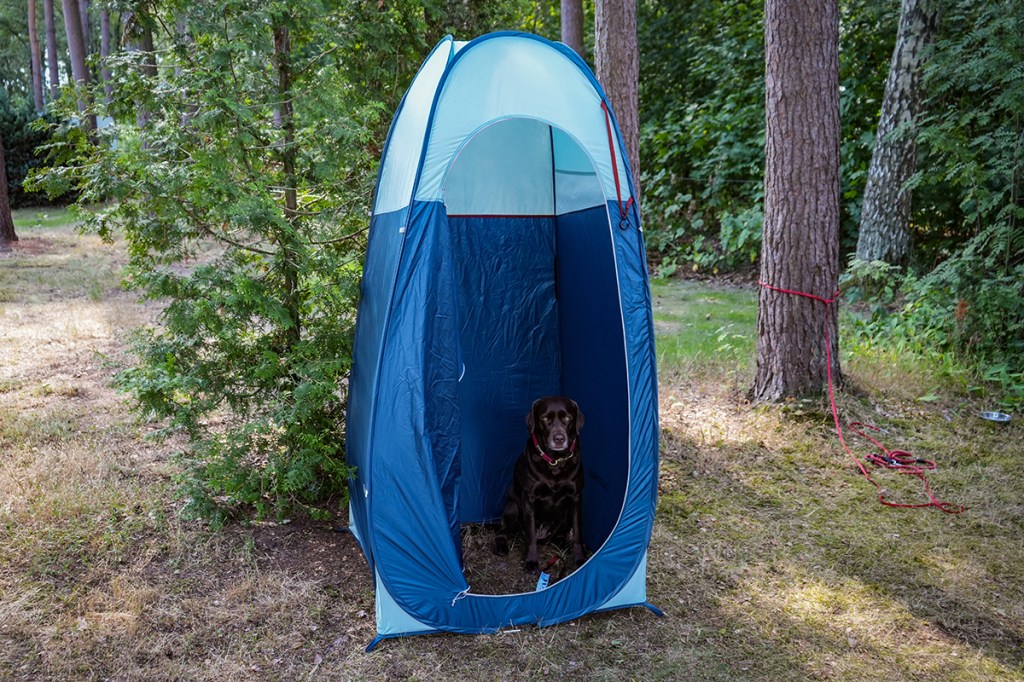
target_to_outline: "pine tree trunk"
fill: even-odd
[[[278,95],[280,103],[277,113],[280,127],[284,133],[283,142],[280,146],[280,154],[284,183],[285,217],[292,229],[298,219],[296,163],[297,152],[293,111],[290,41],[288,27],[279,24],[274,30],[275,59],[278,72]],[[300,312],[298,256],[293,229],[279,238],[285,289],[285,305],[292,322],[286,340],[286,347],[291,348],[301,340],[301,317]]]
[[[101,10],[100,21],[100,53],[101,65],[100,74],[103,84],[106,104],[108,104],[112,101],[113,89],[111,82],[111,71],[108,64],[111,48],[111,37],[110,14],[109,10],[105,7]]]
[[[86,50],[82,34],[82,26],[78,0],[62,0],[65,28],[73,78],[77,86],[82,89],[79,95],[78,107],[80,112],[86,111],[88,106],[87,94],[86,90],[90,83],[90,79],[86,59]],[[89,116],[84,122],[85,126],[90,130],[95,129],[95,117]]]
[[[765,214],[760,276],[762,283],[829,299],[837,289],[839,229],[839,155],[838,0],[765,0],[766,71],[766,137]],[[762,287],[759,294],[757,364],[753,398],[763,401],[819,394],[827,379],[825,334],[827,329],[834,377],[839,380],[836,306]]]
[[[140,69],[142,74],[148,78],[155,78],[157,74],[157,68],[152,31],[144,16],[136,12],[130,12],[123,15],[125,27],[125,49],[131,52],[142,54]],[[148,124],[150,113],[145,107],[139,105],[136,109],[136,125],[142,131]],[[142,144],[143,148],[147,148],[149,144],[147,139],[143,135]]]
[[[43,0],[47,59],[47,64],[49,75],[49,83],[50,101],[56,101],[59,97],[59,74],[54,9],[54,0]]]
[[[85,53],[87,60],[91,50],[90,11],[89,13],[90,0],[78,0],[78,6],[81,23],[82,36]]]
[[[0,132],[0,251],[11,251],[11,242],[18,241],[18,237],[16,233],[10,206],[3,137]]]
[[[43,87],[42,58],[37,26],[37,5],[36,0],[28,0],[27,4],[28,14],[28,27],[30,54],[32,89],[35,109],[38,114],[44,111]]]
[[[582,57],[586,58],[584,38],[584,17],[582,5],[582,0],[561,0],[561,41]]]
[[[905,260],[909,249],[909,227],[911,215],[911,192],[903,187],[916,168],[915,120],[920,110],[922,57],[936,36],[938,24],[938,0],[903,0],[897,37],[885,90],[875,144],[864,195],[856,255],[861,260],[880,260],[893,264],[900,264]]]
[[[597,75],[613,107],[629,156],[638,206],[640,197],[639,168],[639,130],[638,97],[639,61],[638,55],[635,0],[597,0],[595,7],[595,59]]]

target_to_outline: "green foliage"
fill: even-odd
[[[927,115],[920,121],[919,140],[923,158],[920,169],[909,183],[914,192],[917,263],[939,263],[921,275],[884,272],[875,264],[852,264],[850,274],[851,282],[861,279],[866,271],[882,273],[887,283],[883,289],[867,293],[873,303],[870,319],[862,322],[862,332],[907,352],[949,354],[972,373],[975,388],[995,388],[1008,406],[1024,404],[1024,308],[1019,304],[1024,291],[1024,202],[1020,188],[1024,177],[1024,37],[1024,8],[1019,0],[997,3],[952,2],[943,18],[944,28],[926,68]]]
[[[668,274],[684,263],[692,271],[748,268],[759,256],[763,208],[764,127],[764,68],[763,3],[704,0],[683,5],[647,0],[640,3],[638,17],[641,54],[641,147],[644,212],[648,243],[661,274]],[[898,7],[875,0],[844,0],[841,5],[840,66],[842,139],[841,158],[842,194],[841,232],[844,252],[854,248],[859,217],[859,198],[865,184],[883,90],[896,29]]]
[[[9,200],[12,208],[40,205],[44,197],[25,191],[23,184],[31,170],[44,164],[42,157],[36,154],[36,148],[49,141],[49,134],[43,127],[34,125],[38,118],[28,102],[24,100],[12,101],[5,91],[0,91],[0,133],[3,139],[8,184]]]
[[[1003,274],[1022,258],[1020,230],[1024,230],[1024,201],[1021,188],[1024,177],[1024,3],[1018,0],[989,3],[953,2],[943,17],[942,31],[932,59],[926,65],[927,114],[920,123],[919,142],[924,158],[910,184],[914,192],[921,258],[934,262],[956,252],[965,241],[978,237],[990,242],[990,236],[981,237],[991,225],[1003,224],[1010,230],[1003,238],[1013,242],[999,267]]]
[[[119,384],[132,395],[141,414],[162,422],[161,436],[184,432],[188,442],[180,484],[190,512],[219,523],[237,514],[282,517],[300,511],[323,515],[325,502],[344,496],[351,471],[344,461],[345,404],[362,255],[378,158],[391,116],[413,74],[433,44],[435,30],[457,29],[474,35],[496,27],[472,23],[506,20],[520,2],[481,3],[471,19],[454,12],[466,3],[369,2],[353,3],[220,0],[195,3],[176,0],[136,7],[126,34],[137,42],[146,28],[154,32],[155,55],[129,49],[111,58],[116,91],[105,111],[116,125],[88,135],[68,122],[57,127],[61,142],[48,146],[53,168],[35,176],[35,186],[55,193],[73,187],[81,192],[80,204],[96,204],[98,209],[80,214],[86,228],[106,237],[123,232],[129,250],[128,283],[146,298],[164,302],[159,326],[136,334],[137,365],[121,373]],[[75,115],[71,92],[63,112]],[[146,65],[155,57],[157,77]]]
[[[854,260],[840,281],[847,301],[855,311],[846,327],[854,344],[932,360],[947,374],[961,376],[971,390],[991,392],[1007,407],[1024,405],[1024,310],[1019,304],[1024,280],[1024,264],[1019,264],[1007,275],[993,276],[984,268],[993,261],[972,247],[969,254],[948,260],[923,278],[902,272],[900,268],[878,261],[868,263]]]
[[[662,260],[662,274],[672,271],[678,263],[687,263],[693,269],[710,269],[748,264],[759,251],[760,231],[752,226],[760,225],[764,132],[763,9],[759,3],[728,3],[706,0],[683,7],[652,1],[640,3],[638,13],[639,44],[641,51],[641,158],[648,243],[656,260]],[[720,228],[729,222],[729,245],[722,244]]]

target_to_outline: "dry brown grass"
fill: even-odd
[[[1024,435],[1019,418],[1001,430],[978,420],[969,398],[953,395],[926,404],[914,401],[924,392],[944,391],[919,376],[901,379],[881,362],[850,360],[846,369],[864,391],[841,396],[843,413],[885,425],[890,443],[940,461],[932,481],[939,495],[971,506],[962,516],[883,508],[837,444],[823,405],[752,407],[741,396],[748,377],[730,370],[717,380],[713,366],[688,380],[664,375],[661,400],[663,452],[658,513],[650,550],[649,599],[667,612],[660,620],[642,608],[596,615],[547,629],[522,628],[492,636],[431,636],[389,641],[367,656],[362,650],[375,633],[372,583],[353,539],[324,524],[301,522],[234,527],[216,535],[180,518],[173,493],[171,448],[144,440],[148,427],[133,421],[109,380],[125,359],[125,332],[155,315],[115,285],[120,250],[62,228],[24,228],[15,253],[0,264],[0,679],[230,680],[569,679],[590,680],[659,679],[1024,680]],[[912,500],[920,492],[913,482],[880,475],[893,494]],[[488,544],[485,531],[468,540]]]

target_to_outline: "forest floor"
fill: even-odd
[[[550,628],[519,627],[493,635],[435,635],[385,641],[369,655],[363,649],[375,634],[373,585],[356,542],[334,528],[347,520],[342,508],[333,523],[305,521],[230,526],[219,533],[182,518],[174,484],[176,444],[148,441],[152,426],[136,420],[110,382],[131,361],[126,342],[131,330],[156,319],[158,306],[140,303],[117,283],[125,249],[74,233],[64,216],[24,210],[15,216],[21,241],[0,258],[0,679],[228,680],[401,679],[510,680],[549,677],[586,680],[1024,680],[1024,417],[999,426],[977,416],[990,406],[923,364],[864,354],[843,354],[847,385],[837,398],[844,421],[865,420],[885,429],[886,444],[938,462],[928,478],[938,498],[969,506],[963,514],[885,507],[840,445],[825,401],[755,407],[744,398],[753,377],[754,293],[740,286],[676,281],[655,284],[662,437],[659,502],[649,554],[648,600],[665,611],[661,619],[642,607],[593,615]],[[924,500],[917,478],[871,470],[893,500]],[[847,434],[859,457],[870,450]]]

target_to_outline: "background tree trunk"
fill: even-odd
[[[43,0],[48,73],[49,71],[49,88],[51,102],[59,99],[59,77],[54,8],[54,0]]]
[[[90,0],[77,0],[81,25],[83,45],[84,45],[84,52],[87,58],[91,51],[90,11],[89,13]]]
[[[285,288],[285,306],[292,321],[284,346],[289,349],[301,340],[301,322],[297,244],[295,242],[295,226],[298,219],[296,163],[297,154],[293,108],[292,77],[290,55],[291,44],[287,26],[280,24],[274,27],[274,44],[276,64],[278,72],[278,94],[280,105],[277,110],[277,121],[284,134],[282,143],[279,148],[284,181],[285,217],[291,229],[280,233],[279,244]]]
[[[597,0],[595,8],[595,61],[598,80],[602,85],[612,105],[625,142],[631,165],[638,207],[640,202],[638,89],[639,67],[636,21],[636,0]]]
[[[922,58],[937,33],[939,13],[938,0],[903,0],[896,42],[886,83],[880,118],[863,201],[856,255],[861,260],[879,260],[898,265],[905,260],[909,247],[909,226],[911,215],[911,192],[903,187],[915,170],[917,149],[915,120],[920,110],[921,94]]]
[[[584,18],[582,0],[561,0],[561,41],[572,49],[579,55],[586,58],[584,38]]]
[[[111,101],[113,93],[113,88],[111,82],[111,72],[108,64],[111,48],[111,38],[110,15],[109,9],[105,7],[101,10],[100,21],[100,55],[101,61],[100,76],[103,83],[105,97],[105,101],[108,105]]]
[[[18,241],[18,237],[15,231],[9,200],[3,137],[0,132],[0,251],[11,251],[11,242]]]
[[[155,78],[157,74],[157,66],[154,51],[154,43],[152,31],[147,17],[138,12],[131,12],[123,15],[124,25],[125,47],[128,51],[142,53],[141,68],[143,75],[149,78]],[[144,106],[138,106],[136,110],[136,125],[141,131],[149,121],[149,112]],[[144,137],[142,143],[143,147],[148,147],[148,142]]]
[[[765,210],[760,279],[770,285],[830,299],[838,285],[839,203],[839,151],[838,0],[765,0],[766,71],[766,133]],[[819,393],[827,380],[825,334],[828,330],[834,376],[839,379],[836,306],[762,287],[759,296],[758,317],[757,366],[753,396],[756,400],[771,401]]]
[[[42,59],[40,44],[37,27],[37,5],[36,0],[28,0],[27,4],[28,16],[28,26],[30,53],[32,89],[35,109],[37,113],[43,112],[44,108],[43,90]]]
[[[86,59],[86,50],[82,34],[82,26],[78,0],[62,0],[65,30],[67,38],[73,78],[77,86],[81,88],[88,88],[90,80]],[[78,107],[80,112],[85,112],[87,108],[87,92],[83,89],[79,95]],[[90,115],[84,122],[85,126],[89,129],[95,129],[95,120]]]

